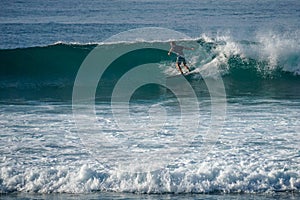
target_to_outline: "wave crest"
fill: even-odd
[[[214,38],[204,35],[199,38],[178,41],[178,43],[187,46],[194,47],[196,51],[186,51],[186,57],[190,66],[194,66],[201,76],[215,78],[217,74],[221,73],[226,85],[239,85],[239,91],[252,86],[250,85],[244,85],[245,82],[255,82],[263,80],[272,81],[281,81],[284,85],[288,84],[299,85],[300,65],[300,47],[298,38],[285,35],[284,36],[268,34],[258,34],[256,41],[236,41],[232,38],[228,36],[219,36]],[[50,45],[42,47],[35,47],[15,49],[0,50],[0,74],[1,78],[0,85],[2,92],[0,92],[0,98],[4,98],[8,94],[26,90],[22,95],[34,93],[41,91],[40,95],[57,93],[62,94],[63,98],[67,97],[70,99],[73,84],[78,70],[85,58],[95,47],[100,48],[113,49],[118,47],[118,45],[126,45],[130,46],[140,45],[150,46],[157,44],[169,47],[169,40],[164,41],[158,41],[110,42],[99,44],[86,44],[66,43],[60,42]],[[169,57],[165,51],[147,48],[137,52],[126,55],[116,63],[112,63],[103,80],[112,81],[116,82],[122,75],[135,66],[140,64],[144,64],[150,60],[155,60],[167,76],[171,76],[178,73],[175,67],[176,56]],[[195,76],[188,81],[198,80],[200,76]],[[108,82],[106,87],[112,87]]]

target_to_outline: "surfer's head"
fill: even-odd
[[[175,41],[171,41],[170,44],[172,46],[176,46],[176,45]]]

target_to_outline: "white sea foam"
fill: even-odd
[[[272,32],[273,31],[267,31],[269,32],[259,33],[257,35],[258,40],[261,44],[260,52],[261,59],[267,59],[269,63],[269,68],[273,69],[279,66],[283,68],[283,70],[293,72],[299,71],[300,67],[300,59],[299,55],[300,51],[300,43],[299,32],[281,34]]]
[[[14,191],[36,193],[86,193],[94,191],[107,191],[157,194],[164,193],[269,193],[277,191],[290,191],[299,192],[300,188],[299,129],[299,106],[298,102],[280,101],[264,101],[257,103],[250,101],[244,105],[235,103],[229,104],[227,121],[216,145],[210,153],[202,160],[197,160],[194,152],[190,158],[183,155],[181,159],[174,159],[167,167],[149,171],[145,167],[143,172],[139,169],[124,170],[111,162],[109,157],[106,162],[96,161],[78,138],[71,114],[68,106],[56,105],[24,106],[20,105],[8,106],[1,106],[1,153],[0,186],[1,194]],[[106,116],[102,119],[110,119],[110,115],[106,111],[108,105],[99,105],[98,109]],[[99,120],[104,132],[112,124],[103,120]],[[168,133],[164,137],[172,133],[171,127],[167,127]],[[207,118],[204,111],[202,118]],[[203,129],[206,124],[202,123]],[[112,156],[118,154],[108,154]]]

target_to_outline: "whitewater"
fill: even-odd
[[[119,152],[111,152],[106,162],[97,161],[81,140],[72,119],[71,109],[69,105],[33,102],[22,105],[1,106],[1,127],[5,132],[1,137],[1,150],[2,154],[1,167],[1,192],[68,193],[87,193],[99,191],[122,192],[156,194],[223,193],[254,193],[297,192],[299,188],[299,134],[299,102],[290,100],[243,99],[241,104],[239,98],[234,98],[228,105],[227,119],[222,132],[219,136],[218,141],[205,158],[198,160],[192,158],[202,157],[198,152],[186,153],[193,155],[189,158],[183,155],[183,159],[174,161],[173,165],[152,171],[148,171],[146,166],[142,171],[133,168],[124,170],[117,167],[112,160],[117,160]],[[135,134],[120,131],[111,125],[112,116],[108,112],[110,105],[104,104],[96,107],[102,113],[98,124],[107,132],[115,128],[114,136],[120,138]],[[140,123],[149,119],[140,112],[148,107],[147,103],[135,105],[133,112],[140,113]],[[170,128],[159,134],[158,138],[171,137],[176,127],[170,123]],[[201,119],[202,129],[207,129],[205,123],[210,120],[204,109]],[[141,151],[145,151],[156,143],[145,143],[141,146],[133,147]],[[170,122],[179,120],[174,110],[170,112],[175,116],[169,118]],[[203,101],[201,108],[206,106],[207,102]],[[127,141],[126,145],[131,146],[131,141]],[[241,117],[239,112],[247,112]],[[105,148],[96,150],[106,152]],[[189,128],[184,133],[189,134]],[[92,135],[93,129],[90,130]]]

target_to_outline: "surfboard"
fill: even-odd
[[[182,74],[185,76],[187,76],[187,75],[195,73],[195,69],[197,68],[194,67],[190,67],[190,69],[189,67],[190,71],[186,73]]]
[[[198,73],[194,70],[197,68],[193,67],[190,67],[190,71],[182,74],[172,75],[174,76],[170,76],[167,78],[174,78],[182,76],[187,77],[191,77],[193,74]]]

